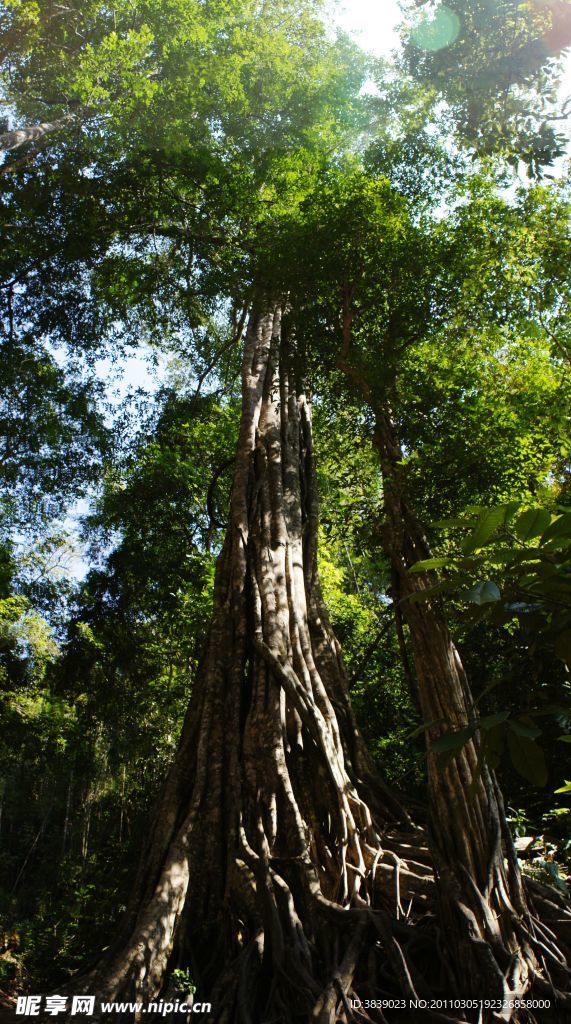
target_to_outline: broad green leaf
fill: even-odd
[[[458,730],[449,732],[439,737],[432,742],[432,750],[437,753],[441,753],[460,750],[472,737],[476,730],[476,726],[468,726]]]
[[[526,510],[518,517],[513,525],[513,529],[515,533],[521,540],[526,541],[541,535],[551,523],[551,515],[546,509],[540,508]]]
[[[477,605],[482,605],[500,600],[501,596],[500,590],[494,582],[490,581],[480,581],[467,590],[461,592],[460,597],[468,601]]]
[[[567,780],[565,780],[565,785],[559,788],[554,791],[556,793],[566,793],[571,792],[571,781]]]
[[[491,729],[507,720],[510,715],[510,711],[501,711],[496,713],[479,719],[478,722],[478,726],[480,729],[487,730]]]
[[[473,532],[464,541],[462,549],[465,554],[469,554],[482,547],[487,543],[500,526],[504,526],[519,507],[519,502],[514,502],[485,510],[480,516]]]
[[[412,739],[416,738],[423,733],[430,729],[435,725],[442,723],[443,719],[435,719],[425,723],[423,723],[416,728],[410,733],[405,737],[408,739]]]
[[[495,547],[486,551],[486,561],[495,565],[507,565],[521,560],[529,554],[512,548],[499,548]]]
[[[543,533],[541,543],[544,544],[549,541],[561,538],[571,538],[571,511],[560,516],[552,522]]]
[[[416,562],[410,569],[411,572],[418,573],[440,568],[444,567],[449,563],[450,559],[445,557],[435,557]]]
[[[509,726],[516,734],[533,739],[542,734],[542,731],[539,727],[532,723],[528,724],[524,721],[516,719],[512,719],[509,724]]]
[[[535,785],[542,786],[546,785],[548,774],[543,751],[531,737],[521,735],[510,729],[507,736],[508,747],[513,765],[520,775]]]
[[[544,552],[538,547],[530,547],[523,549],[511,549],[512,557],[511,562],[516,566],[530,562],[537,562],[544,558]],[[503,552],[507,549],[495,549],[490,554],[489,558],[492,562],[497,556],[501,561]],[[507,550],[505,561],[507,565]],[[487,551],[485,556],[488,557]]]
[[[571,743],[571,734],[566,734],[562,735],[557,738],[559,742]]]
[[[484,731],[482,737],[482,744],[485,757],[490,767],[494,769],[498,767],[505,745],[505,741],[506,731],[503,723],[498,723],[497,725]]]

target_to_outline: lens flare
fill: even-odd
[[[458,15],[447,6],[441,5],[436,10],[432,9],[423,13],[411,30],[411,41],[417,48],[432,52],[435,52],[451,45],[458,37],[461,25]]]

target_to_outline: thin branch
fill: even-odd
[[[234,455],[222,463],[216,470],[209,485],[206,500],[207,511],[212,525],[222,530],[226,525],[218,520],[216,516],[216,512],[214,506],[214,490],[222,473],[227,469],[234,464],[235,460]]]
[[[378,647],[382,639],[386,636],[393,624],[394,620],[390,616],[378,631],[375,637],[367,649],[362,659],[355,670],[348,683],[349,691],[354,685],[361,677],[372,656]]]
[[[244,303],[237,327],[236,333],[227,341],[217,349],[209,364],[208,364],[199,377],[196,389],[192,397],[190,408],[193,413],[201,390],[202,385],[208,376],[215,368],[224,354],[239,344],[242,338],[244,330],[249,302],[249,300]]]

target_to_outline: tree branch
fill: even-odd
[[[60,130],[77,119],[76,114],[68,114],[52,122],[47,122],[24,128],[4,133],[0,137],[0,151],[11,151],[23,145],[42,139],[47,133]]]

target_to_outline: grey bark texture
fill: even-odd
[[[24,145],[41,140],[46,134],[63,129],[76,120],[76,115],[72,114],[68,114],[51,122],[47,122],[38,124],[24,128],[17,129],[0,134],[0,152],[5,152],[14,150]]]

